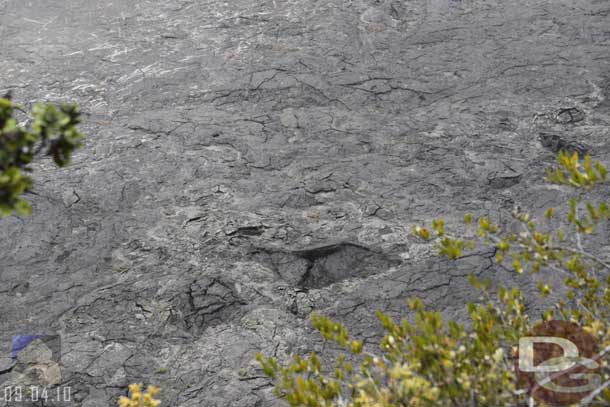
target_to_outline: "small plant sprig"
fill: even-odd
[[[145,392],[142,392],[142,384],[130,384],[129,389],[130,397],[120,396],[118,403],[118,407],[156,407],[160,405],[161,401],[154,398],[160,391],[160,388],[148,385]]]
[[[39,153],[51,156],[56,165],[63,167],[69,164],[71,156],[74,150],[81,146],[83,135],[78,131],[77,127],[80,122],[80,114],[76,105],[66,104],[59,106],[39,103],[33,106],[28,126],[21,125],[14,116],[15,112],[19,111],[27,114],[23,108],[13,103],[9,95],[0,98],[0,216],[4,217],[14,213],[21,215],[29,215],[31,211],[31,204],[21,196],[33,187],[33,179],[24,173],[31,172],[30,164]]]
[[[607,169],[599,161],[593,164],[590,155],[587,153],[581,162],[578,152],[574,151],[571,155],[567,150],[563,150],[558,153],[558,159],[560,165],[552,170],[547,170],[547,180],[553,183],[570,185],[579,188],[589,189],[600,182],[607,180]]]

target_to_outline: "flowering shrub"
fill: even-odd
[[[481,304],[468,303],[469,324],[443,320],[439,312],[427,310],[420,299],[410,299],[407,304],[414,315],[414,321],[396,321],[381,312],[377,312],[384,334],[377,349],[365,350],[361,340],[351,337],[345,326],[324,316],[313,315],[313,325],[326,340],[334,342],[346,351],[334,361],[322,360],[316,353],[305,357],[295,355],[292,362],[283,367],[275,359],[257,355],[264,373],[275,381],[275,393],[292,406],[350,407],[447,406],[534,406],[533,388],[523,388],[515,369],[519,339],[530,333],[537,323],[526,312],[523,294],[519,288],[493,287],[490,281],[470,276],[469,281],[487,299]],[[544,268],[564,278],[556,288],[541,279],[536,283],[541,297],[546,298],[556,290],[560,298],[554,306],[544,310],[542,321],[558,319],[576,323],[592,336],[603,350],[597,356],[601,378],[599,386],[579,401],[580,406],[610,403],[610,370],[603,356],[610,348],[610,263],[597,254],[607,248],[607,241],[591,239],[610,218],[610,207],[605,202],[593,203],[574,197],[563,212],[549,207],[542,219],[535,219],[528,213],[513,213],[514,219],[521,229],[517,232],[506,231],[487,217],[464,216],[464,222],[470,231],[466,236],[454,236],[447,229],[443,219],[436,219],[428,226],[415,225],[412,232],[420,239],[436,244],[439,254],[450,259],[457,259],[482,246],[494,250],[497,265],[523,274],[527,269],[536,280]],[[574,187],[578,196],[607,181],[606,168],[599,162],[593,163],[588,155],[582,159],[578,154],[561,151],[558,156],[558,166],[547,173],[547,182]]]

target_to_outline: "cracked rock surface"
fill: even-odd
[[[27,105],[37,100],[78,102],[86,115],[87,142],[67,169],[55,169],[47,158],[36,165],[33,217],[0,219],[0,287],[2,354],[9,352],[11,335],[22,333],[61,334],[61,381],[72,388],[73,406],[112,406],[130,381],[160,384],[164,406],[281,406],[253,359],[257,351],[283,358],[321,348],[320,338],[308,326],[313,310],[340,319],[372,346],[380,331],[373,312],[379,308],[394,316],[406,315],[406,298],[416,295],[449,317],[461,318],[465,301],[477,297],[464,278],[471,272],[529,289],[531,281],[493,268],[488,252],[449,263],[434,257],[434,248],[410,237],[410,226],[444,214],[447,224],[457,224],[466,211],[504,221],[515,206],[540,211],[567,198],[566,190],[545,185],[542,178],[558,146],[585,148],[598,160],[608,163],[610,96],[610,4],[597,0],[233,0],[229,2],[205,0],[27,0],[0,0],[0,91],[13,90],[16,101]]]

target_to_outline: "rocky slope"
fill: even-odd
[[[319,348],[320,340],[309,328],[308,317],[315,310],[345,321],[354,332],[372,340],[380,331],[372,314],[377,309],[404,316],[406,298],[417,294],[449,316],[461,316],[465,301],[475,296],[463,277],[473,271],[511,284],[512,274],[492,268],[486,252],[452,264],[433,258],[433,248],[410,237],[410,225],[444,214],[449,225],[468,211],[505,220],[515,205],[536,210],[565,201],[565,190],[546,186],[541,179],[559,142],[540,133],[586,144],[595,157],[610,163],[607,146],[610,105],[610,5],[601,0],[231,0],[113,0],[0,0],[0,91],[13,90],[17,101],[27,104],[38,99],[78,101],[86,115],[88,140],[70,167],[58,171],[47,159],[37,167],[33,217],[0,219],[1,365],[10,366],[10,336],[22,333],[61,334],[62,384],[72,386],[73,406],[107,407],[134,381],[160,384],[166,406],[268,406],[278,404],[252,358],[257,350],[282,357]]]

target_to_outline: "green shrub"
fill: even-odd
[[[441,219],[434,220],[429,227],[415,226],[412,232],[421,239],[436,243],[440,255],[452,259],[458,259],[471,251],[486,247],[494,251],[496,263],[520,273],[528,270],[536,280],[541,270],[546,269],[563,277],[563,283],[553,288],[549,282],[540,280],[537,285],[541,297],[549,299],[554,289],[559,299],[554,306],[544,310],[540,318],[526,313],[523,294],[519,288],[492,287],[490,281],[482,281],[471,275],[468,281],[482,293],[483,303],[467,304],[469,322],[444,321],[439,312],[426,310],[421,299],[410,299],[407,304],[414,315],[413,323],[404,319],[398,322],[381,312],[377,313],[384,333],[377,349],[364,350],[362,341],[350,336],[345,326],[322,316],[313,315],[313,325],[326,340],[334,342],[346,351],[336,361],[324,360],[314,353],[307,357],[295,356],[293,361],[284,367],[277,360],[256,355],[264,372],[275,381],[275,393],[293,406],[375,407],[420,406],[499,406],[534,405],[533,388],[523,388],[515,368],[519,339],[528,335],[537,324],[536,320],[547,321],[557,319],[575,322],[592,336],[603,351],[599,354],[601,385],[579,401],[581,406],[610,401],[608,364],[600,358],[610,347],[610,265],[596,254],[600,248],[592,250],[585,240],[600,230],[610,217],[610,209],[606,203],[592,203],[573,198],[562,215],[550,207],[541,219],[535,219],[528,213],[513,213],[521,231],[514,233],[507,231],[487,217],[464,216],[464,222],[469,229],[468,237],[454,236],[446,230],[445,222]],[[559,152],[557,167],[547,173],[548,182],[572,186],[580,196],[606,180],[606,168],[600,163],[593,163],[588,155],[582,161],[577,153]]]
[[[25,173],[31,172],[30,164],[40,154],[50,155],[55,163],[61,167],[68,165],[73,151],[80,146],[83,137],[76,127],[80,122],[80,113],[75,105],[66,104],[59,106],[38,103],[33,108],[27,125],[21,125],[14,116],[17,111],[27,115],[24,109],[10,101],[10,94],[0,99],[0,216],[8,216],[14,212],[20,215],[27,215],[31,213],[31,205],[21,196],[33,187],[33,179]]]

